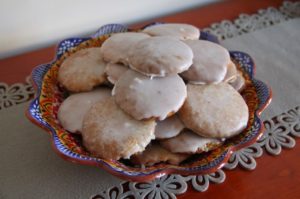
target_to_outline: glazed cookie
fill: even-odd
[[[63,128],[73,133],[81,133],[82,131],[82,124],[85,113],[89,110],[92,105],[98,101],[104,100],[111,96],[111,90],[106,88],[99,88],[97,89],[92,91],[73,94],[63,101],[59,108],[58,113],[58,118]]]
[[[192,25],[187,24],[171,23],[167,23],[165,24],[159,24],[150,26],[144,29],[143,32],[148,34],[152,36],[170,36],[183,40],[189,39],[191,40],[195,40],[199,39],[200,35],[200,30],[196,27]]]
[[[135,46],[137,42],[146,38],[149,38],[150,36],[144,33],[128,32],[124,32],[126,33],[116,33],[114,34],[105,41],[102,45],[101,49],[101,53],[105,61],[113,63],[122,63],[126,65],[128,65],[128,52],[131,46]]]
[[[115,99],[117,104],[127,113],[133,117],[138,120],[155,118],[161,120],[163,120],[174,113],[177,112],[184,102],[187,94],[186,91],[186,86],[181,78],[177,75],[170,75],[166,77],[160,78],[162,77],[149,78],[139,73],[132,70],[128,70],[117,82],[113,90],[113,95],[115,95]]]
[[[184,102],[186,98],[186,86],[184,82],[177,74],[168,76],[163,78],[157,77],[152,79],[139,73],[132,70],[128,70],[116,83],[113,90],[113,94],[115,97],[116,103],[127,113],[133,117],[138,120],[154,118],[161,120],[163,120],[174,113],[177,112]]]
[[[106,64],[103,60],[100,54],[100,48],[86,48],[88,49],[83,49],[73,54],[67,58],[62,64],[59,69],[58,76],[58,82],[68,90],[74,92],[88,91],[92,90],[95,86],[99,85],[106,80],[104,71],[106,66]]]
[[[84,117],[82,134],[84,146],[93,154],[104,159],[113,159],[117,160],[121,158],[129,158],[133,154],[144,151],[145,147],[149,144],[151,140],[155,138],[154,133],[156,123],[154,120],[144,121],[137,121],[125,113],[115,104],[115,100],[111,97],[103,101],[98,102],[91,107]]]
[[[151,143],[146,147],[145,151],[141,153],[133,155],[131,160],[136,164],[148,166],[151,166],[157,163],[161,163],[162,162],[177,165],[181,162],[189,157],[189,155],[187,154],[176,154],[169,151],[160,146],[158,143]]]
[[[182,122],[180,120],[177,115],[174,115],[162,121],[159,121],[156,126],[155,131],[155,138],[158,139],[164,139],[174,137],[178,135],[184,128],[184,126]]]
[[[238,71],[237,74],[237,76],[235,80],[231,82],[228,83],[233,87],[233,88],[239,92],[240,92],[244,89],[245,85],[245,80],[243,76],[242,72]]]
[[[148,76],[160,76],[160,77],[168,75],[180,73],[186,70],[191,66],[193,57],[193,53],[190,47],[181,41],[170,37],[165,36],[161,37],[152,37],[139,41],[135,46],[130,49],[129,58],[129,64],[130,68]]]
[[[204,137],[227,138],[235,135],[239,133],[247,126],[249,114],[248,111],[248,107],[241,95],[228,84],[224,82],[218,84],[200,85],[187,84],[187,91],[188,95],[183,107],[179,111],[179,116],[187,128]]]
[[[160,144],[165,148],[170,151],[174,153],[186,153],[190,154],[206,152],[214,149],[221,145],[222,143],[219,139],[202,137],[196,134],[189,130],[185,130],[178,135],[178,136],[160,141]]]
[[[227,67],[227,71],[225,76],[224,79],[225,82],[231,82],[235,81],[235,80],[237,76],[237,70],[235,64],[231,61]]]
[[[121,64],[118,64],[108,63],[106,67],[105,72],[107,76],[108,81],[113,84],[115,84],[115,83],[120,77],[122,75],[128,70],[128,67]]]
[[[227,67],[231,61],[230,59],[229,52],[223,47],[215,43],[203,40],[188,40],[184,41],[193,51],[194,57],[192,66],[186,71],[181,74],[185,79],[191,83],[197,84],[218,83],[223,81],[227,71]]]

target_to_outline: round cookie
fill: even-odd
[[[233,88],[239,92],[240,92],[244,89],[246,84],[245,81],[245,80],[241,71],[238,71],[237,74],[236,79],[233,81],[228,83],[233,87]]]
[[[120,77],[121,76],[128,70],[128,67],[121,64],[108,63],[106,67],[105,72],[107,76],[108,81],[113,84],[117,83],[116,82]]]
[[[186,131],[181,132],[178,136],[160,141],[160,144],[165,148],[170,151],[174,153],[186,153],[190,154],[206,152],[214,149],[221,145],[222,143],[219,139],[213,138],[208,138],[202,137],[196,134],[189,130],[184,130]]]
[[[223,81],[227,71],[227,67],[231,61],[230,59],[229,52],[223,47],[215,43],[203,40],[187,40],[183,41],[192,49],[194,55],[193,62],[192,66],[186,71],[181,74],[185,79],[191,83],[197,84],[201,84],[218,83]]]
[[[177,165],[181,162],[189,157],[189,155],[187,154],[176,154],[169,151],[160,146],[158,143],[150,143],[142,153],[136,154],[132,156],[131,160],[136,164],[148,166],[151,166],[157,163],[161,163],[162,162]]]
[[[59,69],[58,76],[58,82],[68,90],[74,92],[88,91],[92,90],[95,86],[99,85],[106,80],[104,71],[106,66],[106,64],[103,60],[100,54],[100,48],[86,48],[88,49],[83,49],[73,54],[67,58],[62,64]]]
[[[162,121],[157,122],[157,124],[155,130],[155,138],[158,139],[165,139],[177,136],[184,128],[184,126],[183,124],[180,120],[177,115],[174,115]]]
[[[179,117],[186,127],[192,130],[196,133],[204,137],[225,138],[231,137],[239,133],[247,126],[249,114],[248,111],[248,107],[241,95],[228,84],[224,82],[218,84],[200,85],[187,84],[187,99],[182,107],[179,111]]]
[[[103,57],[105,61],[113,63],[122,63],[126,65],[128,65],[128,53],[131,46],[135,46],[137,42],[146,38],[149,38],[150,36],[144,33],[129,32],[126,32],[122,33],[115,33],[104,42],[101,47],[101,54]]]
[[[187,24],[173,23],[167,23],[165,24],[159,24],[150,26],[145,28],[142,32],[146,33],[152,36],[169,36],[183,40],[189,39],[191,40],[195,40],[199,39],[200,35],[200,30],[196,27],[192,25]]]
[[[163,36],[161,37],[151,37],[140,41],[134,46],[130,49],[129,58],[129,64],[130,68],[148,76],[160,76],[160,77],[169,75],[174,74],[180,73],[186,70],[191,66],[193,57],[193,53],[190,47],[181,41],[167,36]]]
[[[223,81],[227,82],[231,82],[235,81],[235,80],[237,77],[237,70],[235,64],[231,61],[227,67],[227,71]]]
[[[186,86],[183,80],[177,75],[172,75],[162,78],[158,77],[154,78],[150,78],[132,70],[128,70],[116,83],[113,89],[113,94],[115,97],[116,102],[120,107],[120,108],[133,117],[138,120],[154,118],[161,120],[163,120],[174,113],[177,112],[184,102],[187,94],[186,90]]]
[[[93,154],[104,159],[113,159],[117,160],[121,158],[129,158],[133,154],[144,151],[145,147],[149,144],[151,140],[155,138],[154,133],[156,123],[154,120],[144,121],[137,121],[124,112],[115,104],[115,100],[111,97],[103,101],[98,102],[92,106],[84,117],[82,134],[84,146]]]
[[[104,100],[111,96],[111,90],[106,88],[98,88],[98,89],[91,91],[87,92],[77,93],[71,95],[63,101],[59,108],[57,117],[64,129],[65,129],[73,133],[81,133],[82,131],[82,126],[83,120],[85,113],[89,110],[92,105],[98,101]]]

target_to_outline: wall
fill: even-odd
[[[98,29],[101,25],[109,23],[122,23],[126,24],[182,10],[210,3],[217,0],[122,0],[32,0],[0,0],[0,58],[11,56],[27,51],[50,45],[57,42],[62,39],[73,36],[77,36],[93,32]]]

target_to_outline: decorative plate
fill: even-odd
[[[87,38],[72,38],[64,40],[58,44],[55,60],[50,63],[40,65],[33,70],[31,76],[36,92],[36,97],[30,104],[26,114],[29,119],[34,123],[47,131],[51,136],[51,140],[54,151],[66,160],[77,163],[96,166],[104,169],[110,173],[126,180],[137,181],[149,181],[167,174],[200,175],[214,172],[225,164],[228,160],[232,152],[248,146],[252,144],[262,135],[264,128],[259,116],[271,101],[271,90],[266,84],[254,78],[255,72],[255,65],[251,57],[245,53],[234,51],[230,52],[231,57],[243,74],[246,81],[246,87],[242,94],[249,108],[249,119],[247,127],[242,133],[225,141],[222,146],[212,151],[194,156],[178,166],[163,163],[144,168],[139,168],[135,167],[126,161],[106,160],[94,157],[82,146],[80,135],[72,134],[63,129],[57,118],[57,112],[60,105],[64,98],[65,93],[58,85],[57,77],[59,67],[64,60],[73,53],[81,49],[95,46],[99,46],[113,33],[139,30],[131,30],[122,25],[116,24],[110,24],[102,27],[93,35]],[[218,42],[217,37],[205,32],[201,32],[201,39]]]

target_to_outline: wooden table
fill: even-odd
[[[253,171],[246,171],[239,168],[230,171],[226,171],[226,181],[219,185],[211,185],[207,192],[200,193],[190,188],[186,194],[177,197],[189,199],[198,198],[214,199],[219,198],[270,198],[283,199],[300,198],[300,161],[298,161],[300,152],[300,140],[296,139],[296,147],[291,150],[283,150],[280,156],[276,157],[264,154],[261,158],[257,159],[257,168]],[[211,23],[220,21],[226,19],[230,20],[236,18],[241,13],[254,13],[259,9],[264,9],[270,6],[278,7],[282,4],[282,0],[266,0],[262,1],[258,0],[252,1],[232,0],[206,6],[206,7],[197,8],[173,15],[151,20],[131,26],[134,27],[139,27],[153,21],[168,22],[174,22],[189,23],[201,28],[208,27]],[[0,81],[10,84],[18,82],[24,82],[26,77],[36,65],[48,62],[54,57],[55,45],[50,47],[27,53],[6,59],[0,60]]]

